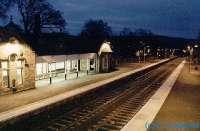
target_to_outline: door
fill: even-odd
[[[11,88],[16,87],[14,88],[18,88],[23,85],[23,60],[16,60],[12,61],[13,60],[9,61],[9,85],[10,83],[9,87]]]
[[[100,71],[103,72],[108,72],[108,61],[107,54],[101,54],[100,59]]]
[[[23,84],[23,61],[21,60],[17,60],[16,63],[16,82],[17,86],[19,86]]]

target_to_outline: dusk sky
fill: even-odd
[[[107,22],[112,28],[114,33],[117,34],[124,27],[128,27],[134,30],[139,28],[148,29],[154,33],[163,35],[183,37],[192,38],[196,38],[200,27],[200,7],[199,9],[200,1],[198,0],[139,0],[141,1],[135,0],[76,0],[49,0],[50,3],[57,9],[61,11],[68,24],[66,29],[72,34],[78,34],[82,27],[85,22],[90,19],[102,19]],[[10,13],[14,15],[14,19],[19,22],[19,16],[17,17],[16,13]],[[4,20],[3,24],[7,23]],[[14,10],[10,12],[15,12]]]

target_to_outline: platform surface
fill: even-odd
[[[188,63],[186,63],[181,73],[172,90],[162,107],[160,111],[158,113],[153,122],[152,128],[151,126],[148,131],[178,131],[200,131],[200,66],[197,66],[199,70],[195,70],[195,66],[194,65],[191,67],[191,71],[189,71],[189,68]],[[156,125],[159,128],[155,128]]]

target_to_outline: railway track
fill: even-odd
[[[51,120],[46,122],[44,122],[35,127],[30,127],[30,130],[37,131],[86,131],[84,130],[93,131],[108,131],[112,130],[113,131],[117,131],[124,127],[127,123],[140,109],[149,99],[161,85],[167,77],[173,71],[180,61],[181,60],[174,60],[170,62],[135,78],[130,77],[127,82],[120,85],[111,85],[115,87],[110,89],[104,92],[100,92],[100,95],[96,91],[98,97],[92,98],[94,99],[89,100],[85,103],[80,103],[80,105],[69,111],[67,111]]]

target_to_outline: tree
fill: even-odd
[[[81,32],[81,36],[84,37],[95,39],[110,37],[112,35],[112,31],[110,26],[108,26],[108,23],[107,23],[102,20],[88,20],[90,21],[86,22]]]
[[[154,34],[150,31],[152,30],[139,29],[136,29],[134,33],[135,36],[152,36]]]
[[[125,27],[125,28],[122,29],[122,31],[120,31],[120,36],[127,36],[125,37],[129,36],[133,36],[133,33],[130,28]]]
[[[197,39],[200,40],[200,29],[198,32]]]
[[[7,14],[6,14],[8,10],[11,6],[12,4],[13,6],[14,1],[12,0],[0,0],[0,18],[1,18],[5,19],[7,16]]]
[[[39,15],[41,19],[40,25],[41,27],[46,26],[50,27],[53,26],[63,30],[65,28],[66,24],[65,20],[62,16],[61,12],[57,10],[55,10],[51,4],[45,0],[5,0],[3,1],[8,1],[8,4],[11,5],[11,4],[13,5],[16,4],[19,12],[22,18],[22,20],[21,21],[24,28],[24,31],[27,33],[33,32],[34,26],[36,22],[35,19],[36,14],[37,16]]]
[[[34,18],[36,14],[39,14],[41,18],[41,26],[54,26],[59,28],[60,29],[64,29],[66,24],[66,23],[63,17],[62,16],[60,11],[54,9],[52,5],[45,0],[16,0],[16,3],[18,7],[20,13],[22,17],[22,21],[24,28],[25,32],[30,33],[32,30],[33,32],[34,20],[36,18]]]

